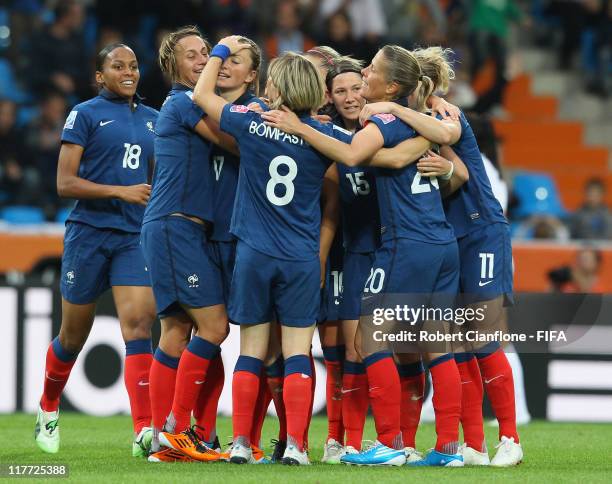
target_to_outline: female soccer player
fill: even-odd
[[[451,146],[442,148],[442,153],[455,152],[467,165],[470,174],[469,181],[456,192],[445,199],[445,211],[457,237],[460,255],[461,289],[465,303],[475,308],[486,307],[486,318],[482,321],[474,320],[463,326],[468,329],[490,332],[500,329],[501,308],[506,301],[512,302],[512,273],[511,246],[508,225],[500,205],[493,194],[473,131],[462,113],[458,121],[435,119],[398,106],[368,106],[365,116],[389,109],[424,136],[438,143]],[[487,465],[489,460],[484,439],[482,409],[483,381],[499,424],[499,450],[490,463],[495,466],[507,466],[519,464],[523,455],[516,427],[516,418],[512,370],[503,349],[495,342],[483,346],[478,346],[455,354],[463,382],[462,407],[461,417],[465,443],[462,451],[466,464]],[[413,51],[424,72],[433,81],[435,88],[442,92],[446,91],[453,72],[448,60],[449,50],[433,47]]]
[[[414,164],[400,170],[377,170],[377,187],[381,221],[382,245],[377,251],[374,265],[365,286],[363,302],[378,294],[402,293],[416,295],[440,294],[450,304],[458,287],[458,253],[453,231],[445,219],[437,178],[422,176]],[[398,373],[390,353],[371,349],[361,345],[368,378],[370,398],[378,435],[376,444],[363,453],[343,456],[342,462],[373,465],[400,465],[405,462],[400,427],[400,405],[401,389]],[[335,161],[355,166],[369,159],[382,147],[393,146],[415,135],[414,131],[391,114],[378,114],[355,136],[349,146],[313,130],[286,111],[275,111],[262,115],[269,125],[297,135]],[[434,403],[438,436],[436,447],[419,465],[463,465],[462,457],[458,453],[458,430],[461,395],[461,381],[452,353],[430,350],[427,355],[434,386]],[[363,73],[364,86],[362,94],[369,101],[394,100],[410,97],[417,109],[422,110],[433,88],[430,80],[424,76],[414,56],[399,46],[384,46]],[[368,302],[362,309],[362,319],[373,309]],[[431,302],[421,296],[417,301]]]
[[[260,115],[242,106],[233,106],[213,92],[219,68],[224,60],[244,47],[238,36],[223,39],[212,51],[212,56],[196,86],[194,99],[213,120],[219,120],[221,128],[238,139],[241,153],[239,184],[232,223],[232,231],[238,239],[229,306],[230,319],[241,326],[241,354],[235,368],[233,383],[233,408],[234,440],[230,461],[237,463],[249,462],[251,458],[250,441],[253,411],[257,398],[260,374],[270,335],[270,323],[275,313],[282,328],[282,352],[285,360],[284,401],[286,410],[288,442],[282,461],[287,464],[309,464],[304,447],[304,438],[312,396],[310,361],[308,357],[319,306],[320,267],[319,258],[320,196],[324,176],[331,162],[311,149],[299,138],[265,126]],[[313,64],[301,55],[288,53],[273,61],[269,67],[267,91],[273,108],[285,103],[300,113],[305,121],[328,133],[343,136],[347,135],[330,125],[325,126],[309,118],[324,101],[324,85]]]
[[[213,372],[220,371],[220,345],[227,335],[228,325],[225,309],[221,274],[213,259],[207,235],[213,218],[213,177],[208,162],[213,142],[231,150],[234,140],[219,133],[200,108],[192,102],[192,90],[208,58],[208,46],[196,27],[185,27],[167,35],[160,47],[159,60],[161,68],[173,81],[172,89],[162,107],[156,128],[155,149],[156,164],[151,198],[144,215],[141,239],[162,326],[160,342],[151,371],[151,395],[153,412],[154,440],[153,450],[157,450],[157,432],[163,423],[165,432],[159,433],[159,443],[193,459],[206,461],[219,459],[219,455],[201,442],[204,436],[190,428],[190,419],[203,384],[220,381]],[[175,460],[176,452],[159,452],[149,457],[150,461]],[[196,331],[189,341],[192,326]]]
[[[138,62],[133,51],[127,45],[116,43],[103,48],[96,58],[96,81],[100,89],[98,96],[74,107],[65,123],[59,157],[57,183],[59,197],[78,199],[67,220],[62,263],[62,318],[60,332],[50,345],[46,356],[45,381],[36,424],[36,442],[44,452],[58,453],[60,442],[58,422],[60,397],[78,355],[86,341],[94,321],[96,302],[100,295],[111,286],[126,348],[125,376],[136,438],[133,447],[133,456],[144,455],[139,443],[143,443],[151,418],[148,383],[151,360],[151,327],[155,319],[155,303],[139,242],[139,235],[144,209],[150,195],[148,171],[152,162],[154,130],[158,115],[157,111],[142,104],[136,94],[139,78]]]

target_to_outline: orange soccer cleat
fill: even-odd
[[[148,462],[194,462],[194,460],[182,453],[170,448],[167,448],[152,454],[148,458]]]
[[[196,425],[178,434],[171,434],[167,432],[160,432],[159,437],[160,444],[164,446],[175,450],[185,455],[194,460],[205,462],[211,462],[220,460],[220,453],[206,446],[199,437],[195,429]]]

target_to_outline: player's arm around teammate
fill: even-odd
[[[150,197],[150,186],[147,179],[148,165],[153,157],[153,132],[158,112],[140,103],[136,95],[139,78],[138,62],[133,51],[127,45],[116,43],[106,47],[97,55],[96,80],[101,92],[98,96],[75,107],[69,115],[64,128],[58,164],[57,185],[59,197],[78,199],[76,205],[68,218],[62,262],[62,321],[59,335],[48,349],[44,389],[37,424],[36,439],[39,447],[48,452],[57,452],[59,445],[58,410],[60,397],[76,358],[86,341],[93,323],[97,298],[111,286],[126,348],[125,381],[129,394],[135,433],[139,433],[150,424],[151,413],[148,392],[148,375],[151,362],[151,327],[155,319],[155,305],[139,242],[139,234],[144,208]],[[142,453],[137,444],[135,454]]]

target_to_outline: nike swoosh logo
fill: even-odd
[[[107,121],[100,121],[99,125],[101,126],[99,127],[102,127],[115,121],[116,120],[111,120]]]
[[[360,389],[361,388],[354,388],[350,389],[345,389],[347,390],[343,389],[342,388],[341,393],[344,394],[356,391]]]
[[[203,384],[205,380],[199,381],[196,380],[194,383],[197,385],[199,385]]]
[[[375,297],[371,295],[369,296],[364,296],[362,297],[362,301],[364,301],[372,298]]]
[[[485,282],[479,281],[479,286],[482,287],[487,285],[493,282],[493,280],[492,280]]]
[[[371,392],[375,390],[379,389],[379,387],[372,387],[367,390],[370,392]]]
[[[138,385],[141,386],[145,386],[149,385],[149,382],[143,381],[142,380],[138,382]]]
[[[485,384],[488,384],[493,381],[497,379],[502,377],[504,375],[499,375],[497,376],[496,376],[488,380],[486,378],[484,381]]]
[[[473,381],[464,381],[466,382],[462,381],[461,384],[463,384],[461,385],[470,383]]]
[[[423,398],[422,394],[421,396],[412,395],[411,398],[412,401],[417,401],[422,399]]]
[[[47,371],[46,375],[46,378],[52,381],[59,382],[63,382],[66,380],[59,379],[55,379],[49,376]]]

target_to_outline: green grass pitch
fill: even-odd
[[[124,416],[102,418],[66,413],[60,419],[62,442],[60,452],[55,455],[42,454],[33,441],[34,416],[21,414],[0,416],[0,464],[67,464],[69,468],[69,481],[77,482],[174,483],[202,482],[223,483],[233,482],[266,484],[272,482],[326,482],[337,483],[424,482],[475,483],[506,481],[529,483],[569,482],[576,483],[612,482],[612,425],[596,424],[558,424],[537,422],[519,429],[525,454],[524,462],[516,468],[499,469],[485,468],[374,468],[323,465],[319,462],[326,433],[326,420],[321,417],[314,418],[310,430],[310,453],[313,465],[306,467],[288,467],[280,465],[240,466],[223,463],[155,463],[131,457],[131,420]],[[417,444],[424,451],[434,443],[434,425],[426,424],[419,429]],[[275,436],[277,427],[275,419],[267,418],[263,435],[266,443]],[[231,433],[231,420],[221,417],[218,424],[223,443]],[[485,431],[491,452],[497,440],[497,429],[489,426]],[[364,437],[374,436],[372,422],[369,418]],[[14,482],[14,479],[0,478],[1,482]],[[19,482],[39,480],[21,478]]]

